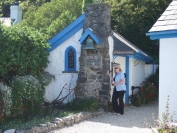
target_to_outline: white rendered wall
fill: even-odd
[[[132,93],[131,87],[134,86],[140,86],[141,82],[145,80],[145,64],[146,66],[145,62],[143,62],[139,60],[132,58],[130,58],[130,69],[129,73],[130,71],[129,78],[129,95],[133,94]]]
[[[156,72],[156,70],[158,66],[156,63],[153,68],[153,64],[146,64],[145,67],[145,77],[147,77]]]
[[[109,49],[110,63],[110,71],[111,69],[111,62],[115,61],[113,59],[113,49],[114,41],[112,37],[110,36],[108,37]],[[110,94],[111,98],[110,96],[110,102],[112,98],[113,89],[113,87],[111,84],[111,89]]]
[[[15,24],[20,23],[22,20],[22,8],[16,5],[12,5],[10,8],[10,18],[16,20],[12,23]]]
[[[3,17],[1,18],[0,19],[0,23],[1,23],[7,26],[11,26],[11,20],[12,19]]]
[[[146,64],[145,62],[135,59],[131,58],[130,61],[130,70],[129,85],[129,94],[130,96],[132,92],[131,89],[132,86],[140,86],[141,83],[146,80],[146,79],[149,75],[153,74],[153,71],[156,72],[152,69],[156,69],[157,65],[156,64],[153,68],[153,64]]]
[[[78,77],[78,73],[62,73],[62,71],[65,71],[65,50],[70,46],[74,47],[76,50],[76,71],[79,71],[79,60],[81,48],[81,44],[80,44],[79,40],[82,34],[83,30],[84,29],[81,29],[67,40],[61,44],[56,48],[50,52],[49,59],[49,63],[47,69],[46,67],[46,71],[53,75],[54,75],[55,78],[46,88],[45,98],[49,101],[51,101],[55,99],[59,94],[60,90],[61,92],[62,87],[64,84],[68,84],[67,86],[68,88],[72,88],[76,83]],[[74,98],[74,94],[72,94],[64,101],[67,102],[72,99]],[[69,91],[65,91],[63,94],[63,96],[67,94],[68,92]]]
[[[145,64],[146,66],[145,62],[140,61],[136,59],[130,58],[130,78],[129,76],[130,83],[130,87],[133,86],[140,86],[140,83],[145,80]]]
[[[113,49],[114,41],[112,37],[110,35],[108,38],[109,47],[109,51],[110,61],[110,69],[111,67],[111,62],[113,62]]]
[[[168,94],[169,96],[169,107],[170,113],[173,113],[174,110],[177,114],[177,38],[170,38],[168,39],[160,39],[160,58],[159,77],[159,117],[162,118],[162,113],[165,112],[166,107],[165,109],[167,98]],[[174,119],[177,120],[177,115],[175,115]]]

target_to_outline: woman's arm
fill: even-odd
[[[125,78],[122,79],[122,80],[118,82],[114,82],[114,86],[118,85],[119,84],[125,84]]]
[[[113,82],[113,77],[111,77],[111,75],[109,71],[108,69],[107,74],[110,78]]]

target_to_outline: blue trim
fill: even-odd
[[[137,59],[147,63],[153,63],[153,61],[154,61],[152,57],[148,56],[147,56],[144,54],[140,52],[137,52],[133,55],[119,54],[113,55],[115,56],[128,57]]]
[[[134,56],[134,58],[140,60],[144,62],[150,63],[154,63],[152,62],[154,61],[152,57],[144,55],[144,54],[140,52],[136,52]]]
[[[129,62],[129,56],[127,56],[126,59],[126,90],[125,101],[128,105],[129,101],[129,76],[130,78],[129,67],[130,63]]]
[[[69,38],[73,35],[78,31],[83,28],[85,16],[85,14],[83,14],[73,22],[63,30],[56,35],[52,38],[49,40],[49,42],[51,46],[51,48],[47,51],[50,52],[53,50]]]
[[[173,38],[177,37],[177,30],[172,30],[168,31],[164,31],[154,32],[146,33],[146,36],[150,36],[150,39],[153,40],[165,38]]]
[[[70,46],[65,50],[65,71],[76,71],[76,51],[74,47]],[[71,48],[74,52],[74,68],[69,68],[68,65],[68,53],[70,49],[71,51]]]
[[[62,71],[62,73],[78,73],[78,71]]]
[[[82,36],[79,41],[81,42],[79,43],[83,44],[84,40],[88,37],[86,36],[91,36],[92,39],[98,44],[103,44],[103,41],[98,38],[91,30],[90,28],[87,28]]]

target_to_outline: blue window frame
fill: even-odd
[[[65,71],[76,71],[76,51],[74,47],[70,46],[65,50]]]

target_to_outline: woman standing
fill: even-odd
[[[113,114],[118,115],[123,115],[124,113],[124,101],[123,103],[124,96],[125,90],[126,92],[125,79],[124,74],[121,69],[119,65],[115,66],[114,67],[115,76],[114,78],[112,77],[111,76],[109,72],[109,70],[107,73],[109,77],[110,77],[112,81],[114,81],[113,85],[114,85],[113,95],[112,96],[112,100],[113,108],[115,113]],[[119,99],[119,105],[117,101],[117,100]]]

